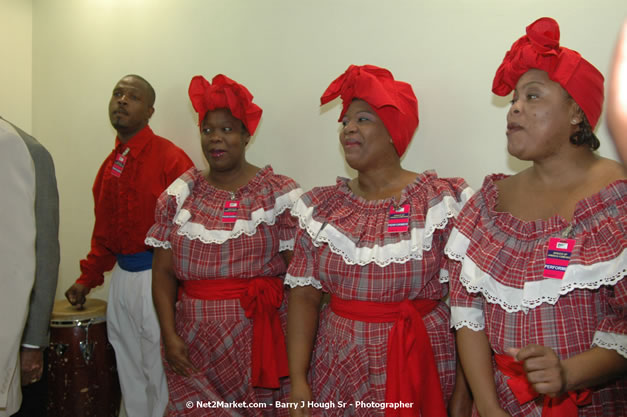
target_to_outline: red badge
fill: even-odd
[[[543,277],[547,278],[562,279],[568,266],[575,242],[575,239],[550,238],[549,242],[549,246],[544,268]]]
[[[127,160],[127,155],[130,149],[128,148],[127,147],[123,153],[117,153],[114,161],[112,165],[111,174],[112,176],[117,177],[119,178],[124,168],[125,164]]]
[[[235,223],[237,219],[237,213],[240,203],[241,202],[231,200],[225,202],[222,218],[222,223]]]
[[[392,204],[390,207],[388,222],[387,233],[396,233],[405,232],[409,229],[409,224],[410,204],[404,204],[396,208]]]

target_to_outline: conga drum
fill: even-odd
[[[98,299],[87,299],[83,309],[79,309],[65,300],[55,302],[51,320],[50,343],[48,351],[48,396],[47,409],[49,417],[103,417],[118,416],[120,407],[121,395],[114,351],[107,339],[106,320],[106,302]]]

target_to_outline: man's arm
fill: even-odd
[[[51,155],[45,148],[30,136],[22,136],[34,161],[36,176],[36,191],[35,212],[37,233],[36,238],[36,270],[35,281],[31,295],[29,315],[22,340],[23,344],[42,347],[48,345],[48,332],[50,319],[58,278],[58,272],[60,257],[60,250],[58,237],[59,225],[59,200],[54,165]]]
[[[36,188],[35,193],[35,218],[36,226],[35,259],[36,264],[35,279],[30,297],[29,312],[22,338],[22,345],[20,358],[22,386],[38,381],[43,373],[43,350],[48,344],[48,332],[51,313],[53,306],[58,278],[58,272],[60,257],[60,250],[58,237],[59,223],[59,200],[54,165],[51,155],[39,142],[16,127],[16,129],[24,141],[32,159],[35,169]]]

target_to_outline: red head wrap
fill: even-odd
[[[217,74],[213,79],[211,85],[203,76],[194,76],[190,83],[189,90],[189,94],[193,107],[199,115],[199,124],[200,126],[207,112],[222,108],[226,108],[230,110],[233,116],[242,121],[250,135],[253,135],[260,120],[262,113],[262,109],[252,102],[253,96],[246,87],[221,74]]]
[[[526,35],[515,42],[507,53],[494,78],[492,90],[497,95],[504,96],[514,89],[520,77],[530,69],[539,69],[547,72],[550,79],[560,84],[572,97],[582,110],[593,128],[596,124],[600,116],[604,97],[603,88],[604,78],[600,72],[577,52],[559,45],[560,33],[558,23],[553,19],[544,16],[526,27]]]
[[[343,108],[338,121],[341,121],[353,99],[361,99],[368,103],[375,111],[384,124],[392,139],[398,155],[402,156],[411,140],[419,122],[417,100],[410,84],[394,80],[393,75],[386,69],[370,65],[359,66],[351,65],[346,71],[330,84],[320,99],[322,105],[340,96],[343,102]]]

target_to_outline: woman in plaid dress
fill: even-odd
[[[356,179],[339,178],[335,186],[319,187],[303,195],[291,211],[300,224],[286,283],[291,286],[288,319],[288,351],[292,389],[293,415],[353,416],[402,415],[445,416],[447,403],[455,388],[456,366],[454,339],[449,326],[449,309],[441,299],[447,295],[447,272],[442,270],[444,246],[451,227],[450,221],[472,193],[461,178],[440,179],[432,170],[421,174],[402,169],[400,160],[418,124],[417,101],[409,84],[395,80],[388,70],[369,65],[351,67],[329,86],[322,98],[323,104],[339,96],[343,99],[341,141],[347,163],[359,172]],[[318,313],[323,292],[330,294],[330,304]]]
[[[445,251],[458,264],[450,269],[452,324],[457,330],[457,341],[463,368],[475,399],[475,416],[561,416],[566,417],[627,416],[627,282],[624,278],[627,270],[626,245],[627,185],[624,166],[593,154],[600,144],[592,131],[600,115],[603,99],[603,76],[576,52],[559,46],[559,27],[553,19],[543,17],[527,27],[527,34],[514,43],[494,77],[493,92],[505,96],[513,89],[514,95],[507,117],[508,152],[517,158],[534,162],[531,167],[513,176],[490,175],[459,215]]]
[[[156,210],[156,222],[149,232],[146,242],[155,248],[153,274],[153,295],[162,331],[164,360],[169,391],[168,416],[247,416],[288,415],[287,409],[274,407],[275,401],[286,401],[289,391],[287,361],[284,336],[286,309],[283,300],[283,278],[293,245],[296,225],[288,210],[303,192],[292,179],[274,173],[271,167],[257,168],[245,160],[245,148],[261,117],[261,109],[252,102],[252,96],[245,87],[219,74],[209,83],[200,75],[191,80],[189,92],[192,103],[199,114],[202,150],[210,165],[207,172],[192,168],[174,182],[159,198]],[[179,283],[180,299],[175,302]]]

